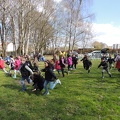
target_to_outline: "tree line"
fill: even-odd
[[[89,0],[64,0],[60,2],[59,3],[54,0],[0,0],[0,37],[2,48],[3,57],[4,56],[6,56],[6,47],[7,43],[12,42],[14,47],[15,55],[22,55],[30,53],[28,52],[31,51],[35,51],[43,53],[42,52],[47,49],[50,48],[54,49],[58,47],[64,47],[64,50],[69,49],[67,50],[72,50],[77,46],[80,44],[84,47],[88,45],[89,41],[92,40],[93,35],[92,30],[92,23],[93,17],[94,15],[88,12],[88,8],[89,8],[88,4],[87,4]]]

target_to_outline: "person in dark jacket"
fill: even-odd
[[[114,66],[113,63],[115,63],[114,57],[113,59],[110,54],[107,61],[108,62],[109,68],[110,69]]]
[[[90,73],[90,69],[92,65],[92,63],[88,58],[86,54],[83,59],[80,61],[83,61],[83,65],[84,69],[88,71],[88,73]]]
[[[59,59],[60,63],[59,64],[61,68],[61,70],[63,77],[65,76],[64,73],[65,73],[69,74],[67,73],[69,72],[64,70],[66,66],[66,61],[63,55],[60,57],[60,61]]]
[[[103,67],[102,70],[102,78],[104,78],[104,72],[106,71],[108,73],[109,77],[113,77],[112,76],[109,70],[107,61],[103,58],[102,57],[100,64],[99,63],[98,68],[102,66]]]
[[[48,61],[48,60],[44,62],[45,66],[45,68],[41,70],[43,71],[41,72],[45,72],[45,77],[44,88],[45,90],[44,95],[48,95],[49,93],[47,86],[48,83],[50,83],[50,89],[55,89],[53,88],[57,85],[55,84],[59,84],[57,83],[61,84],[61,81],[58,79],[57,78],[52,69],[50,61]],[[56,81],[54,80],[57,79]]]
[[[33,81],[30,79],[30,74],[34,75],[33,74],[33,72],[30,68],[29,66],[28,68],[28,62],[27,64],[26,59],[24,56],[21,61],[20,70],[22,78],[21,77],[22,91],[26,91],[26,87],[25,82],[26,79],[29,84]]]
[[[33,82],[34,89],[32,90],[33,92],[38,90],[39,88],[40,92],[42,91],[44,87],[44,83],[45,79],[43,77],[40,73],[39,70],[38,72],[34,72],[34,73],[31,77],[31,78]]]
[[[36,64],[35,62],[33,65],[33,72],[38,72],[39,74],[39,69],[37,65]]]
[[[85,68],[88,72],[89,73],[90,73],[90,69],[92,65],[92,62],[88,59],[87,59],[83,62],[85,62]]]
[[[78,64],[78,59],[74,53],[72,56],[72,61],[73,65],[72,63],[72,68],[76,69],[76,65]]]
[[[85,54],[83,58],[80,60],[83,61],[83,66],[85,70],[85,60],[87,59],[87,55]]]

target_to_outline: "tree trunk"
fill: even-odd
[[[27,55],[28,53],[29,44],[30,36],[30,28],[28,28],[27,38],[26,43],[25,47],[26,45],[25,52]]]
[[[13,51],[15,52],[15,56],[17,56],[17,52],[16,43],[16,33],[15,26],[15,22],[13,17],[11,17],[11,23],[13,30],[13,38],[12,36],[13,42]]]
[[[1,33],[0,31],[1,36],[2,50],[3,57],[6,57],[6,33],[5,20],[5,14],[3,14],[2,24]]]

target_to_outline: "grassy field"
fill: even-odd
[[[35,92],[31,92],[33,88],[32,85],[27,84],[27,91],[25,92],[19,92],[22,88],[20,82],[20,76],[17,77],[17,79],[14,79],[5,75],[2,70],[1,72],[0,70],[0,120],[120,120],[120,74],[117,70],[113,68],[111,71],[113,77],[111,79],[106,73],[104,79],[101,78],[101,68],[98,69],[97,67],[100,61],[98,60],[92,60],[93,64],[90,75],[88,74],[86,70],[83,69],[82,62],[78,63],[77,70],[70,71],[69,75],[65,75],[65,77],[60,76],[56,73],[57,77],[58,76],[62,83],[61,85],[57,85],[55,89],[53,90],[49,90],[50,94],[46,96],[41,95],[39,91]],[[43,63],[40,63],[40,68],[43,68]]]

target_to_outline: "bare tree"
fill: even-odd
[[[44,50],[48,47],[54,49],[57,47],[63,46],[64,44],[65,51],[68,46],[69,50],[73,50],[76,45],[77,45],[79,41],[84,41],[83,38],[87,40],[90,36],[90,31],[89,26],[85,25],[85,24],[90,22],[84,21],[85,18],[90,17],[90,15],[88,15],[84,17],[82,14],[81,6],[83,2],[82,0],[65,0],[59,4],[54,2],[54,0],[23,0],[1,0],[0,3],[1,3],[0,8],[0,18],[1,16],[0,22],[1,20],[0,34],[3,50],[4,56],[6,53],[6,42],[7,42],[11,41],[14,45],[14,50],[17,51],[16,53],[18,52],[19,55],[28,54],[30,49],[34,51],[40,52]],[[28,46],[32,46],[32,48],[30,47]]]
[[[82,1],[80,0],[64,0],[62,3],[63,13],[64,19],[61,19],[62,23],[61,25],[62,33],[65,37],[65,47],[68,46],[68,49],[69,51],[74,49],[75,46],[78,45],[79,42],[83,40],[84,41],[83,39],[90,40],[91,39],[88,39],[89,38],[91,38],[90,35],[92,33],[91,29],[88,28],[92,26],[91,25],[90,21],[89,19],[91,19],[93,15],[91,14],[87,14],[89,15],[84,16],[83,11]],[[88,33],[89,35],[90,36],[86,38],[82,36],[88,36]],[[87,24],[86,26],[86,22],[88,24],[90,24],[89,27]]]
[[[0,29],[0,33],[2,48],[3,55],[5,58],[6,54],[6,48],[7,42],[9,42],[10,41],[9,36],[11,28],[10,23],[11,22],[10,17],[10,13],[12,9],[12,2],[9,0],[1,0],[0,3],[0,19],[1,25]]]

